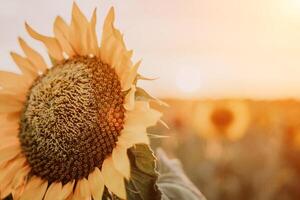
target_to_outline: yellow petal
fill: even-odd
[[[3,138],[4,141],[4,138],[14,138],[18,140],[17,136],[19,131],[18,127],[19,128],[16,124],[16,126],[11,126],[11,128],[9,124],[6,125],[9,127],[1,127],[0,130],[0,138]],[[8,143],[5,142],[4,144],[4,142],[0,142],[0,147]]]
[[[25,188],[23,193],[20,198],[20,200],[42,200],[44,196],[48,185],[47,181],[44,181],[37,177],[32,177],[30,180],[30,181],[26,187]],[[40,180],[35,180],[38,179]]]
[[[99,169],[96,167],[94,171],[88,176],[89,187],[93,198],[93,200],[100,200],[102,199],[102,195],[104,190],[104,181],[101,173]]]
[[[24,102],[25,102],[27,95],[28,88],[27,90],[27,88],[23,88],[19,87],[21,88],[15,90],[11,89],[0,89],[0,95],[9,95],[13,96],[16,100],[23,103]],[[17,111],[15,112],[19,112],[21,111]]]
[[[137,125],[142,125],[146,127],[153,126],[156,124],[162,115],[161,113],[155,110],[150,108],[149,103],[145,101],[136,101],[134,110],[130,111],[129,110],[126,114],[125,120],[125,124],[132,125],[132,126]]]
[[[34,66],[37,71],[39,71],[44,72],[47,68],[47,66],[43,58],[38,52],[33,49],[21,38],[19,38],[19,41],[20,45],[28,59]]]
[[[127,148],[129,148],[136,144],[142,143],[144,144],[148,144],[150,143],[149,138],[145,130],[138,132],[130,132],[125,130],[127,129],[124,129],[121,134],[118,138],[118,144],[119,144]]]
[[[87,36],[88,32],[88,28],[89,24],[87,19],[86,18],[80,10],[76,3],[74,1],[73,5],[72,12],[71,29],[70,38],[72,45],[74,48],[77,54],[82,55],[87,55],[88,51],[87,52],[88,47]]]
[[[135,95],[136,89],[135,85],[132,85],[130,90],[126,96],[125,97],[125,101],[124,108],[127,110],[133,110],[135,105],[134,102],[135,104]]]
[[[8,195],[12,193],[13,190],[12,189],[10,186],[8,186],[4,188],[0,193],[1,194],[0,197],[1,199],[5,199]]]
[[[7,131],[11,131],[11,129],[17,130],[19,127],[19,119],[11,120],[8,116],[9,114],[0,113],[0,135],[4,130],[4,132]]]
[[[125,123],[123,127],[122,133],[124,132],[128,132],[137,134],[146,132],[146,128],[147,129],[144,125],[140,124],[136,124],[134,125],[126,123]]]
[[[19,188],[20,186],[24,184],[25,179],[29,173],[30,171],[30,169],[28,165],[25,166],[17,172],[14,178],[13,179],[12,184],[12,188],[15,189]]]
[[[21,151],[20,144],[18,143],[12,143],[14,144],[9,144],[5,146],[0,148],[0,163],[1,163],[5,162],[13,158],[18,155],[18,154],[22,152]]]
[[[122,56],[121,57],[120,61],[116,65],[115,70],[116,68],[116,73],[117,73],[119,77],[125,77],[129,74],[130,70],[130,69],[132,66],[131,58],[133,54],[133,50],[124,52]]]
[[[15,127],[13,128],[19,127],[19,124],[20,120],[18,119],[11,119],[9,115],[11,114],[9,113],[0,113],[0,130],[6,129],[11,127],[11,128]]]
[[[114,167],[112,157],[107,157],[103,163],[102,168],[102,173],[104,180],[105,186],[112,192],[120,198],[122,199],[126,199],[126,195],[125,184],[124,180],[123,175],[118,172]]]
[[[25,102],[27,96],[27,92],[29,87],[24,88],[26,87],[23,84],[23,87],[20,83],[19,88],[15,87],[16,88],[9,88],[9,89],[7,88],[3,89],[5,88],[0,89],[0,95],[10,95],[14,96],[16,100],[23,102]]]
[[[12,180],[14,174],[12,172],[12,168],[15,162],[13,161],[11,161],[7,163],[9,164],[2,165],[0,171],[0,180],[1,178],[0,187],[0,199],[3,199],[7,196],[12,192],[11,180]]]
[[[82,179],[77,181],[77,183],[74,193],[73,199],[84,200],[88,199],[91,195],[91,192],[89,188],[89,183],[87,179],[85,178]]]
[[[14,200],[19,200],[20,198],[20,197],[24,191],[25,187],[25,183],[24,183],[17,188],[12,190],[12,196]]]
[[[63,200],[77,200],[73,198],[74,196],[74,194],[72,193],[70,193],[69,196],[68,196]]]
[[[2,137],[0,141],[0,148],[3,147],[4,147],[8,144],[17,144],[15,145],[19,144],[19,139],[16,134],[15,136],[13,135],[9,137]],[[2,136],[1,133],[0,136]]]
[[[102,36],[101,46],[105,46],[105,42],[113,35],[113,25],[115,16],[114,15],[114,8],[112,7],[109,11],[109,12],[106,17],[104,22]]]
[[[75,53],[72,46],[70,42],[70,28],[63,19],[59,16],[55,19],[54,25],[54,29],[53,27],[54,34],[59,43],[63,50],[65,52],[71,57],[75,55]]]
[[[11,56],[14,61],[18,66],[22,73],[23,74],[28,78],[30,78],[32,80],[36,78],[37,76],[37,72],[35,70],[33,65],[25,58],[24,58],[16,53],[12,52],[11,51]]]
[[[112,51],[116,48],[117,44],[117,43],[115,40],[113,32],[114,30],[113,26],[114,20],[114,11],[113,6],[109,11],[109,12],[104,22],[102,35],[101,46],[101,58],[104,62],[109,64],[112,65],[110,58],[111,57],[113,53]]]
[[[141,61],[137,62],[132,68],[133,69],[130,69],[129,73],[122,76],[121,79],[122,90],[125,91],[129,89],[133,83],[137,75],[137,71],[140,65]]]
[[[28,189],[36,187],[39,185],[41,185],[43,182],[44,181],[40,178],[36,176],[32,176],[28,182],[27,181],[26,188],[24,189]]]
[[[130,66],[132,65],[130,58],[131,58],[132,51],[127,51],[125,44],[123,40],[123,37],[119,30],[115,29],[113,24],[114,22],[114,12],[113,8],[111,8],[105,20],[103,28],[103,33],[101,43],[101,58],[104,62],[109,64],[111,67],[115,68],[118,75],[122,75],[121,71],[128,71]]]
[[[88,45],[88,53],[91,54],[96,55],[94,56],[99,57],[99,50],[97,37],[96,30],[96,22],[97,18],[96,13],[96,8],[93,12],[92,18],[89,24],[88,31],[87,39]]]
[[[25,158],[21,158],[19,159],[15,159],[9,162],[3,169],[3,172],[1,169],[0,180],[0,193],[7,188],[11,188],[12,190],[12,182],[14,178],[14,177],[18,171],[22,168],[25,162]]]
[[[10,94],[4,95],[6,94],[1,94],[0,97],[0,113],[3,113],[16,112],[21,110],[23,105],[22,102],[18,101],[14,95],[8,95]]]
[[[51,184],[47,190],[46,194],[44,198],[44,200],[54,200],[52,199],[63,200],[61,199],[56,198],[58,197],[62,190],[62,183],[60,182],[56,183],[58,182],[55,182],[51,183]]]
[[[126,148],[121,145],[117,145],[113,150],[112,155],[112,157],[115,169],[120,173],[127,179],[131,178],[130,177],[130,164],[129,159],[127,153],[127,148]]]
[[[69,195],[69,196],[64,199],[66,200],[77,200],[74,198],[74,194],[72,193],[70,194]]]
[[[123,44],[121,40],[120,39],[119,40],[117,36],[119,33],[119,31],[115,29],[113,30],[113,34],[109,39],[108,44],[111,44],[107,47],[109,47],[108,51],[109,55],[108,58],[109,62],[113,68],[116,68],[118,63],[120,62],[120,60],[125,52],[126,52],[126,50],[125,46],[121,45]]]
[[[102,59],[104,63],[108,63],[112,68],[114,68],[112,60],[114,54],[114,50],[118,49],[119,51],[118,45],[115,41],[115,39],[112,35],[111,37],[109,37],[101,47],[101,59]]]
[[[16,121],[20,119],[21,114],[21,110],[18,110],[18,111],[7,113],[7,119],[12,121]]]
[[[23,89],[25,85],[26,87],[30,84],[28,84],[28,80],[25,79],[24,76],[19,75],[11,72],[0,71],[0,86],[4,89],[11,89],[15,91],[19,91]]]
[[[27,31],[31,37],[42,42],[43,42],[46,47],[49,54],[52,58],[58,61],[62,61],[64,59],[63,55],[62,50],[58,42],[55,38],[45,36],[38,33],[34,30],[26,23],[25,22],[25,26]]]
[[[63,186],[61,194],[59,196],[60,198],[58,199],[64,199],[62,200],[66,199],[72,194],[75,182],[74,180],[70,182],[69,182]]]

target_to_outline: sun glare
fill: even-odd
[[[200,74],[201,74],[200,70],[195,67],[183,67],[185,68],[181,68],[177,71],[175,79],[177,88],[182,92],[186,94],[194,94],[200,89],[201,85],[201,79]]]
[[[300,15],[300,0],[282,0],[280,5],[282,11],[285,16],[292,17],[299,17]]]

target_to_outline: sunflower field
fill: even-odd
[[[223,100],[181,100],[167,99],[169,107],[162,110],[169,129],[162,126],[150,129],[150,131],[163,133],[169,137],[162,139],[153,139],[154,146],[162,146],[170,157],[179,158],[188,176],[208,199],[217,200],[247,199],[266,200],[300,199],[300,160],[299,156],[300,150],[300,102],[294,100],[262,101],[229,99]]]

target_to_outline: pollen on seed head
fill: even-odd
[[[96,167],[100,167],[107,156],[111,154],[124,123],[124,95],[121,90],[120,82],[117,75],[113,69],[96,58],[80,57],[66,61],[52,68],[45,73],[42,77],[38,78],[32,86],[27,96],[27,100],[21,117],[19,137],[22,149],[31,167],[31,173],[41,177],[51,182],[58,181],[65,183],[71,180],[86,177]]]

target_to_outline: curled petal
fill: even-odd
[[[38,52],[33,49],[21,38],[19,38],[19,41],[20,45],[28,59],[34,66],[37,71],[41,71],[42,72],[46,70],[47,68],[47,66],[43,58]]]
[[[130,90],[126,96],[125,97],[125,101],[124,108],[127,110],[133,110],[135,105],[134,102],[135,104],[135,95],[136,89],[135,85],[132,85]]]
[[[124,91],[128,90],[133,83],[137,75],[137,71],[140,65],[141,61],[140,61],[136,63],[130,70],[128,74],[122,74],[121,79],[122,90]]]
[[[14,61],[18,66],[22,73],[23,74],[28,78],[30,78],[32,80],[36,78],[37,77],[37,73],[32,64],[28,59],[24,58],[16,53],[12,52],[11,51],[11,56]]]
[[[61,47],[58,42],[55,38],[45,36],[38,33],[34,30],[26,23],[25,22],[25,26],[27,31],[31,37],[42,42],[43,42],[47,49],[50,56],[57,61],[61,61],[64,59]]]

